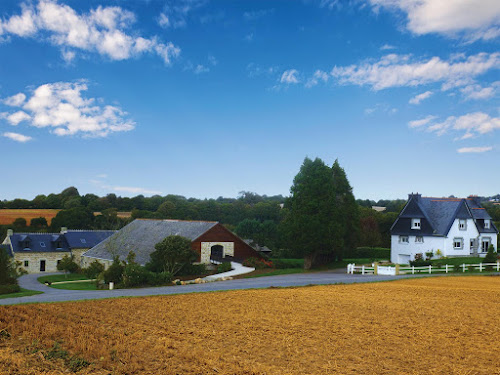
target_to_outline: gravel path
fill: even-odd
[[[28,303],[73,301],[81,300],[137,296],[144,296],[178,294],[198,292],[205,292],[259,288],[282,287],[343,283],[344,284],[393,280],[409,277],[425,277],[429,275],[376,276],[372,275],[352,275],[330,271],[321,272],[285,275],[223,281],[204,284],[198,284],[130,289],[125,289],[90,291],[81,291],[56,289],[45,286],[36,280],[41,274],[31,274],[22,276],[19,280],[20,287],[27,289],[42,291],[42,294],[24,297],[0,299],[0,305]],[[433,277],[442,275],[430,275]]]

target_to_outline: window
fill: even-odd
[[[399,238],[399,242],[402,243],[409,243],[409,237],[407,236],[400,236]]]
[[[56,244],[56,248],[58,249],[62,248],[62,242],[61,241],[57,241]]]
[[[459,222],[459,229],[462,230],[466,230],[466,220],[464,220],[460,219]]]
[[[81,237],[81,242],[82,244],[86,244],[86,239],[82,238]]]
[[[419,230],[421,228],[421,224],[420,219],[412,219],[411,229],[415,229]]]
[[[60,265],[61,261],[61,259],[57,260],[57,265]]]
[[[454,248],[455,249],[462,249],[463,247],[463,239],[461,238],[454,238],[453,242]]]
[[[423,243],[424,241],[423,242],[423,237],[421,236],[416,236],[415,241],[417,243]]]
[[[490,220],[486,219],[484,221],[484,227],[485,229],[489,229],[490,227]]]
[[[24,241],[23,244],[23,248],[25,249],[29,249],[30,247],[30,241]]]
[[[29,267],[29,261],[28,260],[24,260],[24,267],[27,268]]]
[[[40,242],[40,247],[45,248],[46,246],[44,242]]]
[[[470,239],[470,249],[473,250],[475,246],[475,241],[474,239]]]

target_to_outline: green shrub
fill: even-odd
[[[7,294],[20,292],[21,288],[16,284],[9,284],[5,285],[0,285],[0,295],[3,294]]]
[[[148,270],[146,277],[147,277],[146,282],[147,284],[152,286],[163,285],[169,284],[172,280],[172,274],[168,272],[163,272],[157,273],[149,271]]]
[[[203,275],[207,274],[206,264],[193,264],[189,263],[189,264],[184,265],[181,270],[177,273],[177,275],[182,276],[194,276]]]
[[[100,261],[94,260],[87,268],[83,269],[82,270],[83,274],[90,279],[94,279],[104,271],[104,265],[99,262]]]
[[[304,264],[304,260],[302,259],[272,259],[272,262],[274,266],[274,268],[279,269],[302,268],[303,268]]]
[[[123,269],[122,279],[122,283],[124,287],[129,287],[140,286],[146,284],[148,280],[148,273],[150,272],[140,265],[136,263],[128,263]]]
[[[104,272],[104,282],[106,283],[113,282],[116,284],[120,283],[122,280],[122,276],[124,269],[124,267],[119,260],[118,256],[116,256],[113,261],[112,265]]]
[[[222,263],[217,266],[217,273],[221,273],[230,271],[232,268],[230,263],[228,262],[224,263]]]
[[[386,248],[374,247],[359,247],[354,250],[353,254],[353,258],[357,258],[357,259],[361,258],[376,259],[378,258],[383,259],[390,259],[390,256],[391,250]]]
[[[497,255],[494,251],[494,246],[492,245],[490,245],[488,249],[488,251],[484,259],[484,263],[496,263],[497,261]]]
[[[74,262],[70,256],[66,255],[58,262],[57,266],[57,270],[72,273],[77,273],[80,271],[80,267]]]
[[[273,264],[271,261],[267,261],[263,259],[251,257],[252,258],[247,258],[243,263],[244,266],[251,267],[258,269],[273,268]]]

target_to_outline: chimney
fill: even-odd
[[[470,195],[466,198],[468,199],[472,201],[472,202],[478,206],[480,206],[480,200],[478,196],[476,195]]]
[[[68,232],[68,228],[66,227],[61,227],[61,234],[64,234]]]
[[[8,229],[7,232],[7,237],[9,237],[13,235],[14,234],[13,229]]]
[[[419,202],[421,197],[421,193],[420,195],[417,191],[417,193],[413,193],[412,191],[412,193],[408,195],[408,200],[412,199],[411,198],[415,199],[416,202]]]

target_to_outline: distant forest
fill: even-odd
[[[219,221],[242,238],[254,240],[257,244],[277,250],[281,247],[279,225],[285,216],[286,206],[283,208],[287,198],[281,195],[269,196],[244,191],[236,198],[198,199],[175,195],[145,197],[141,195],[130,198],[109,194],[103,197],[92,194],[80,195],[76,187],[69,187],[58,194],[38,195],[33,200],[19,199],[0,201],[0,209],[61,209],[49,227],[45,219],[33,219],[29,223],[24,219],[18,219],[11,225],[0,226],[0,240],[4,238],[7,229],[11,228],[18,232],[22,231],[39,232],[58,232],[62,226],[72,229],[119,229],[134,219],[141,218]],[[357,246],[382,247],[390,247],[390,228],[407,200],[403,199],[375,201],[357,199],[360,217],[360,234]],[[494,204],[489,200],[500,199],[500,194],[492,197],[481,197],[482,202],[496,222],[500,222],[500,206]],[[120,218],[117,212],[131,212],[131,218]],[[386,211],[380,212],[372,210],[372,206],[386,207]]]

